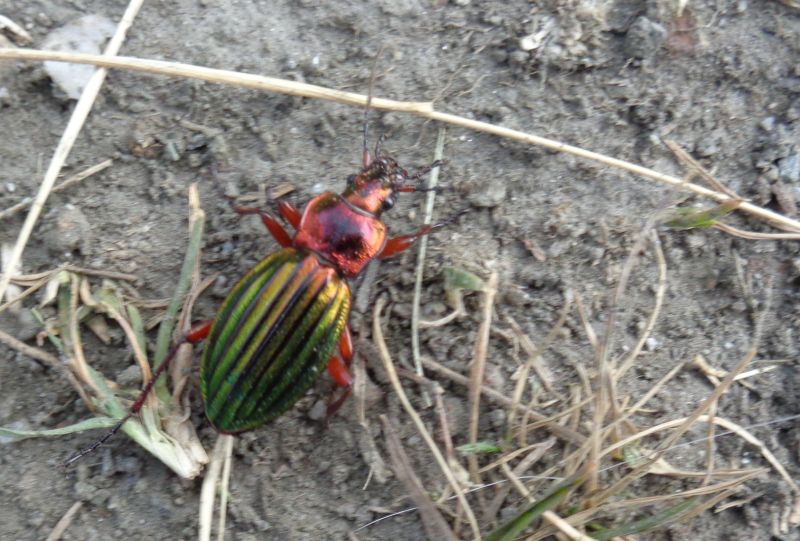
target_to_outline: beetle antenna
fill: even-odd
[[[124,424],[141,410],[145,401],[150,394],[156,382],[167,370],[176,356],[180,347],[187,343],[196,343],[205,338],[210,331],[212,321],[207,321],[195,325],[184,335],[180,341],[172,347],[162,363],[156,368],[151,377],[125,415],[104,435],[86,448],[74,453],[62,463],[64,468],[68,467],[83,457],[93,452],[121,430]]]
[[[368,94],[364,112],[363,131],[362,160],[362,166],[366,168],[371,161],[370,154],[367,142],[368,130],[368,114],[370,110],[373,97],[374,84],[376,75],[378,60],[383,50],[383,45],[381,45],[373,60],[368,89]]]

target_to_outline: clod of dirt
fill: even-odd
[[[42,44],[42,49],[66,52],[97,54],[101,54],[101,46],[114,34],[115,26],[113,22],[105,17],[97,15],[85,15],[53,31],[47,36]],[[78,99],[93,73],[95,68],[88,65],[69,64],[60,62],[44,62],[44,68],[53,81],[70,99]]]
[[[117,384],[121,387],[133,387],[142,382],[142,380],[140,368],[136,365],[131,365],[119,373],[116,378]]]
[[[507,194],[506,185],[500,181],[477,183],[476,182],[467,187],[468,199],[469,203],[474,206],[480,208],[493,208],[501,204],[504,200]]]
[[[91,238],[90,227],[88,220],[81,210],[69,204],[59,209],[54,228],[47,237],[47,243],[49,248],[54,252],[62,254],[76,251],[82,254],[88,253],[87,249],[90,243]]]
[[[648,59],[655,55],[664,43],[667,36],[667,30],[661,25],[643,16],[638,18],[631,26],[627,33],[625,41],[625,50],[630,57],[642,59]]]

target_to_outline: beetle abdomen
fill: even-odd
[[[314,254],[292,248],[286,248],[263,259],[235,285],[224,302],[213,324],[201,362],[201,390],[207,416],[218,430],[225,433],[236,433],[254,429],[271,421],[291,407],[314,383],[334,352],[348,317],[350,304],[350,289],[331,267],[322,265]]]

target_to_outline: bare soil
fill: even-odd
[[[382,45],[374,91],[377,96],[412,101],[436,100],[437,109],[553,138],[681,177],[686,172],[661,140],[672,139],[745,199],[796,218],[800,178],[800,11],[775,0],[697,0],[678,17],[676,2],[650,0],[506,2],[442,1],[318,2],[177,0],[144,3],[121,53],[255,73],[366,93],[373,59]],[[229,209],[188,147],[199,135],[185,120],[222,132],[227,151],[221,179],[246,194],[289,182],[297,188],[288,198],[299,206],[321,190],[339,190],[360,165],[362,110],[325,102],[134,73],[112,72],[68,161],[65,176],[110,157],[112,168],[52,197],[24,255],[24,272],[44,271],[64,262],[137,274],[143,298],[170,297],[187,243],[186,186],[197,181],[208,220],[202,273],[221,276],[197,306],[196,319],[211,318],[230,284],[276,245],[255,219],[240,219]],[[608,299],[634,241],[655,216],[688,196],[671,188],[581,159],[450,126],[440,182],[453,189],[438,194],[435,215],[442,220],[466,208],[470,212],[431,236],[423,290],[423,318],[434,319],[448,312],[441,270],[448,265],[478,273],[500,272],[500,284],[488,357],[488,384],[510,395],[520,357],[514,350],[509,316],[537,343],[557,319],[567,289],[581,296],[598,333],[609,315]],[[716,368],[732,368],[752,343],[754,319],[772,288],[772,304],[755,368],[779,360],[778,368],[736,386],[722,398],[717,414],[751,428],[796,479],[800,478],[800,433],[797,420],[779,421],[800,412],[800,243],[743,240],[714,229],[679,231],[658,227],[668,266],[666,303],[648,347],[618,391],[636,401],[669,369],[700,354]],[[331,393],[325,380],[281,420],[236,439],[227,539],[346,540],[348,532],[410,504],[399,481],[369,479],[369,446],[351,400],[328,425],[309,413]],[[90,433],[59,439],[35,439],[4,446],[0,458],[0,539],[44,539],[74,501],[84,502],[62,540],[196,538],[199,481],[182,481],[123,435],[65,475],[59,462],[98,436]],[[34,194],[75,103],[58,92],[39,63],[0,64],[0,210]],[[0,345],[0,424],[38,429],[66,425],[92,415],[59,375]],[[774,472],[750,483],[738,496],[749,503],[637,537],[643,540],[800,540],[798,530],[779,531],[792,495]],[[369,430],[385,457],[379,414],[392,418],[428,489],[439,494],[446,485],[383,376],[371,338],[372,314],[353,315],[356,345],[375,387],[368,411]],[[369,298],[386,295],[391,303],[383,327],[395,361],[411,360],[410,317],[416,255],[413,251],[382,263]],[[90,0],[0,1],[0,13],[27,27],[37,47],[51,30],[90,12],[119,20],[126,2]],[[438,127],[409,115],[370,113],[370,135],[387,134],[386,151],[409,169],[431,162]],[[618,313],[614,356],[633,346],[653,307],[657,273],[651,249],[639,257]],[[480,320],[480,296],[467,297],[468,318],[421,332],[422,354],[466,374]],[[580,384],[579,371],[592,372],[595,359],[580,320],[573,311],[560,338],[542,356],[561,394]],[[640,428],[689,414],[713,389],[704,375],[687,366],[633,421]],[[358,531],[358,539],[418,540],[426,537],[416,513],[405,513]],[[733,436],[718,438],[717,467],[765,465],[759,451]],[[392,232],[405,234],[419,226],[423,195],[404,196],[385,219]],[[466,389],[443,379],[455,444],[467,442]],[[666,459],[683,469],[705,468],[705,429],[697,429]],[[133,362],[119,347],[94,347],[90,361],[114,380]],[[497,442],[504,432],[505,409],[484,401],[480,438]],[[647,476],[628,496],[660,494],[688,487],[685,482]],[[148,139],[175,143],[175,155],[132,153],[132,142]],[[4,313],[0,328],[29,340],[37,329]],[[84,231],[77,242],[64,234],[59,218],[76,210]],[[25,215],[0,223],[0,243],[14,243]],[[209,448],[217,435],[203,418],[195,386],[196,423]],[[765,223],[735,214],[726,220],[746,230],[767,231]],[[407,389],[433,429],[437,420],[407,379]],[[544,431],[530,435],[532,442],[548,438]]]

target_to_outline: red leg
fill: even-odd
[[[155,383],[159,378],[167,369],[176,355],[180,346],[186,343],[196,343],[206,338],[210,331],[213,321],[209,320],[198,324],[192,327],[186,334],[180,342],[173,346],[165,359],[162,363],[155,371],[150,380],[145,386],[125,416],[120,419],[105,435],[86,448],[70,456],[63,464],[66,467],[75,462],[84,456],[91,453],[103,444],[113,436],[121,429],[125,422],[140,411],[145,401],[149,395]]]
[[[341,407],[351,393],[352,389],[353,378],[348,367],[352,364],[353,354],[352,338],[350,333],[349,326],[346,325],[339,342],[339,352],[340,356],[333,355],[328,364],[328,371],[335,383],[343,389],[341,396],[330,403],[327,409],[327,414],[329,417],[335,414]]]
[[[292,238],[276,218],[269,212],[261,209],[249,207],[242,207],[232,204],[231,207],[237,214],[244,215],[258,214],[262,222],[279,245],[283,247],[288,247],[292,245]]]
[[[300,223],[302,216],[301,212],[288,201],[282,199],[278,201],[278,208],[280,213],[287,222],[296,230],[299,228]]]
[[[421,237],[426,235],[437,229],[441,228],[455,221],[458,217],[467,212],[466,209],[462,211],[443,222],[431,225],[426,225],[422,227],[415,233],[392,238],[387,241],[378,257],[379,259],[383,259],[404,251],[414,245]]]
[[[427,225],[422,227],[415,233],[396,237],[388,240],[383,249],[379,255],[379,259],[383,259],[404,251],[414,245],[418,239],[434,230],[444,226],[446,224],[437,224],[433,225]]]

